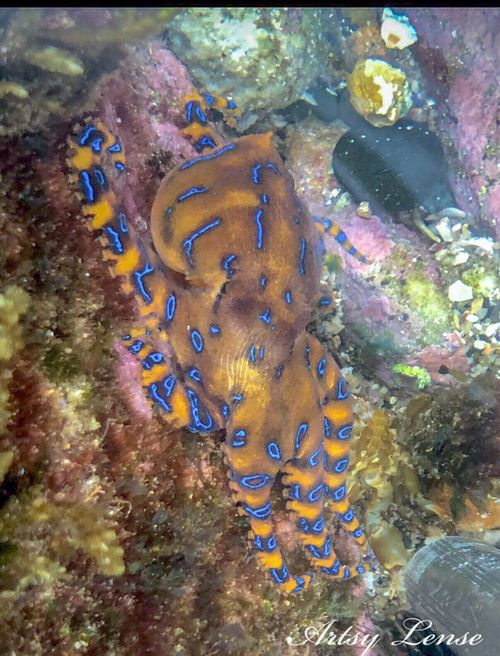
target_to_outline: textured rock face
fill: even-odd
[[[174,20],[167,34],[167,42],[175,54],[189,69],[195,81],[214,93],[234,98],[245,111],[264,109],[268,111],[286,106],[299,98],[314,78],[323,71],[328,55],[328,46],[325,30],[328,19],[326,10],[225,8],[216,9],[208,8],[183,13]],[[221,76],[221,63],[224,71]]]

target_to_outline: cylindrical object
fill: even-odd
[[[420,644],[444,644],[460,656],[492,656],[500,651],[500,550],[481,542],[456,536],[448,536],[421,548],[406,566],[405,579],[407,597],[415,617],[405,625],[407,644],[416,643],[431,632],[437,639],[427,638],[428,642]],[[416,617],[423,623],[418,625]]]

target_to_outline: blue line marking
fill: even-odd
[[[100,187],[105,188],[106,186],[106,178],[103,170],[100,166],[96,165],[95,164],[92,170],[92,171],[95,176]]]
[[[207,187],[201,186],[203,187],[193,187],[191,188],[187,191],[177,197],[177,201],[180,202],[194,195],[200,194],[204,193],[208,191]]]
[[[176,309],[177,302],[175,294],[171,294],[167,300],[165,314],[167,321],[172,321],[174,317]]]
[[[265,349],[264,345],[259,348],[259,359],[262,360],[264,359]]]
[[[342,400],[348,397],[349,395],[348,389],[346,381],[343,377],[341,377],[338,384],[337,397],[338,400]]]
[[[348,467],[349,459],[348,458],[344,458],[344,459],[338,461],[334,468],[335,473],[340,473],[344,472],[347,468]]]
[[[301,276],[305,276],[305,259],[307,244],[306,240],[303,238],[301,243],[301,247],[299,265],[299,272]]]
[[[222,220],[218,218],[203,226],[193,233],[187,238],[183,242],[183,247],[185,251],[188,261],[191,267],[194,267],[194,263],[191,257],[191,254],[194,240],[201,236],[208,231],[220,225]]]
[[[292,303],[292,292],[289,290],[287,290],[284,294],[285,303],[290,304]]]
[[[228,144],[217,151],[212,153],[195,158],[191,160],[186,161],[178,170],[185,170],[195,165],[195,164],[213,159],[235,148],[237,144],[231,143],[233,144]]]
[[[227,419],[230,413],[230,410],[228,405],[226,404],[224,404],[221,409],[222,414],[225,419]]]
[[[341,564],[342,563],[338,560],[337,559],[333,566],[329,567],[322,567],[321,570],[326,573],[330,575],[337,575],[339,571]]]
[[[310,368],[311,366],[309,354],[310,354],[310,348],[309,346],[305,346],[304,349],[304,358],[307,368]]]
[[[267,165],[267,167],[271,170],[277,175],[281,175],[281,174],[278,168],[274,163],[270,162]]]
[[[318,501],[321,497],[323,490],[323,483],[319,485],[310,492],[308,496],[308,501],[312,503]]]
[[[203,95],[208,106],[210,106],[214,104],[215,100],[214,96],[213,96],[207,92],[206,91]]]
[[[147,370],[151,370],[154,365],[165,361],[164,357],[161,353],[157,352],[152,352],[143,360],[142,364],[143,368]]]
[[[346,234],[342,231],[340,231],[335,237],[338,243],[343,244],[347,239],[347,238]]]
[[[266,485],[269,482],[270,478],[268,475],[255,474],[257,475],[245,476],[240,479],[240,483],[244,486],[251,489],[258,489]]]
[[[200,383],[202,382],[201,374],[199,370],[198,369],[193,367],[194,368],[189,369],[188,374],[189,377],[194,381]]]
[[[114,163],[114,165],[116,169],[120,172],[124,172],[125,171],[125,167],[123,163],[118,161]]]
[[[262,218],[263,210],[259,208],[256,214],[255,219],[257,226],[257,234],[256,249],[262,249],[263,241],[263,233]]]
[[[325,372],[325,367],[327,362],[326,358],[322,358],[318,363],[317,368],[318,375],[319,377],[323,377]]]
[[[119,233],[110,226],[106,226],[105,230],[108,235],[111,249],[115,254],[119,255],[124,252],[124,248],[121,242],[120,238]]]
[[[275,568],[269,570],[271,574],[275,581],[279,584],[283,583],[288,577],[288,570],[285,564],[284,564],[282,568],[280,570]]]
[[[152,383],[148,388],[151,398],[162,407],[165,412],[170,413],[172,412],[172,407],[159,395],[158,390],[158,386],[156,383]]]
[[[262,273],[259,283],[260,281],[260,284],[261,288],[265,288],[268,282],[268,281],[267,277],[263,274]]]
[[[239,429],[233,433],[232,440],[232,446],[236,448],[243,446],[247,444],[246,440],[247,434],[245,430],[243,429]]]
[[[154,272],[153,267],[147,261],[143,271],[135,272],[133,274],[137,284],[140,294],[148,305],[153,300],[151,296],[145,287],[142,280],[144,276]]]
[[[191,412],[193,423],[189,428],[196,430],[209,431],[213,428],[213,422],[212,418],[207,410],[200,401],[197,395],[190,387],[186,386],[185,388],[189,398],[191,407]],[[201,418],[200,412],[205,412],[205,418]]]
[[[94,153],[99,154],[101,151],[102,147],[103,137],[99,135],[92,141],[91,148]]]
[[[260,201],[264,204],[268,204],[269,202],[269,198],[267,194],[262,194],[260,197]]]
[[[172,373],[165,378],[163,382],[163,386],[165,390],[167,398],[169,398],[176,384],[177,379],[176,378]]]
[[[352,428],[353,428],[352,424],[350,424],[342,427],[338,432],[338,438],[344,440],[344,439],[348,439],[351,437],[352,433]]]
[[[215,324],[210,324],[209,329],[210,334],[215,335],[216,335],[220,334],[221,330],[220,327]]]
[[[290,489],[289,496],[292,499],[301,500],[301,492],[300,485],[298,484],[293,484]]]
[[[136,354],[140,352],[140,351],[144,345],[143,341],[137,340],[129,347],[128,346],[128,350]]]
[[[208,135],[204,135],[198,139],[194,144],[195,149],[199,152],[202,152],[206,148],[217,148],[217,143]]]
[[[281,452],[279,446],[276,442],[270,442],[267,446],[267,452],[268,454],[272,459],[279,460],[281,459]]]
[[[192,120],[192,112],[194,104],[194,103],[195,102],[191,101],[185,104],[185,115],[186,121],[188,125],[191,124]]]
[[[226,108],[232,110],[237,108],[237,104],[232,100],[228,100],[227,103]]]
[[[197,353],[201,353],[203,350],[204,344],[202,336],[199,331],[195,330],[191,330],[191,341],[194,349]]]
[[[323,449],[323,444],[321,444],[319,448],[310,456],[309,461],[308,461],[311,467],[314,467],[318,465],[319,460],[319,456],[320,456]]]
[[[320,517],[312,527],[312,531],[320,533],[323,530],[325,522],[324,517]]]
[[[262,313],[258,315],[259,319],[261,319],[264,323],[269,324],[271,323],[271,310],[270,308],[266,308],[266,310]]]
[[[331,304],[332,300],[329,296],[324,296],[320,298],[319,303],[320,306],[327,306]]]
[[[255,363],[256,361],[255,349],[255,345],[251,345],[249,349],[249,358],[252,363]]]
[[[126,234],[128,233],[127,220],[125,213],[121,212],[118,215],[119,224],[120,230],[122,233]]]
[[[304,423],[300,424],[296,432],[295,441],[295,450],[297,451],[300,449],[301,443],[308,431],[308,425],[305,421]]]
[[[79,141],[79,145],[81,146],[85,146],[88,139],[90,135],[93,131],[97,131],[95,127],[93,126],[89,126],[80,134]]]
[[[325,417],[324,418],[324,434],[326,438],[329,438],[331,436],[331,432],[329,420]]]
[[[244,397],[244,393],[241,393],[233,395],[232,399],[234,403],[238,403],[242,401]]]
[[[277,366],[275,370],[275,375],[276,379],[280,379],[283,373],[284,369],[284,365],[282,364],[281,364]]]
[[[207,120],[205,114],[201,108],[197,103],[196,105],[196,115],[201,124],[206,124]]]
[[[352,246],[348,249],[348,251],[347,252],[352,255],[354,255],[358,252],[357,251],[356,247]]]
[[[80,178],[81,187],[85,197],[85,201],[89,203],[93,203],[95,198],[95,192],[90,180],[89,172],[85,170],[80,172],[79,176]]]
[[[228,274],[229,279],[235,272],[231,267],[230,265],[236,258],[237,260],[237,256],[233,254],[222,260],[222,267]]]
[[[257,164],[253,166],[252,171],[252,180],[254,184],[260,184],[260,176],[259,172],[261,168],[262,170],[262,166],[261,164]]]

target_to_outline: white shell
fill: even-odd
[[[391,8],[385,8],[382,15],[381,34],[383,40],[388,48],[392,48],[403,49],[413,44],[417,41],[417,34],[415,28],[411,25],[407,16],[403,14],[396,14]]]

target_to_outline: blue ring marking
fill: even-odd
[[[169,398],[176,384],[177,379],[176,378],[173,374],[170,374],[164,379],[163,384],[167,398]]]
[[[297,527],[301,529],[303,532],[307,533],[311,532],[311,529],[308,521],[303,516],[297,523]]]
[[[304,358],[307,368],[310,368],[311,366],[309,354],[310,352],[310,348],[309,346],[305,346],[304,349]]]
[[[287,290],[284,294],[285,303],[290,304],[292,303],[292,292],[289,290]]]
[[[364,256],[360,256],[359,258],[360,262],[365,263],[369,262],[368,261],[368,259]]]
[[[215,335],[216,335],[220,334],[221,330],[219,326],[215,324],[210,324],[209,329],[210,334]]]
[[[329,489],[329,495],[331,499],[338,502],[344,499],[346,495],[346,489],[345,485],[343,485],[334,490]]]
[[[348,439],[351,437],[352,433],[352,428],[353,428],[352,424],[348,424],[339,429],[337,436],[338,438],[343,440]]]
[[[91,149],[94,153],[98,154],[101,152],[103,140],[103,136],[99,135],[97,135],[91,144]],[[109,153],[109,148],[108,151]]]
[[[213,427],[213,420],[209,413],[193,390],[189,387],[185,386],[189,399],[191,407],[191,411],[193,426],[187,426],[193,430],[210,431]],[[205,412],[205,418],[201,417],[200,412]]]
[[[203,351],[204,345],[203,338],[201,334],[198,330],[194,329],[196,330],[191,330],[191,336],[190,334],[192,344],[194,349],[197,353],[201,353]]]
[[[243,400],[244,396],[244,394],[242,393],[237,394],[233,395],[232,399],[235,404],[240,402]]]
[[[231,445],[235,448],[242,447],[240,446],[245,446],[247,444],[246,440],[247,434],[245,430],[243,429],[239,429],[233,433]]]
[[[222,220],[218,218],[206,224],[193,233],[188,237],[182,243],[188,262],[191,267],[194,267],[194,263],[191,256],[193,245],[194,240],[198,238],[204,234],[208,231],[220,225]]]
[[[349,458],[345,458],[343,459],[338,461],[335,466],[334,468],[334,472],[339,473],[345,472],[347,468],[349,463]]]
[[[256,535],[254,539],[254,544],[255,548],[259,551],[264,551],[264,548],[262,536],[258,535]]]
[[[245,487],[252,489],[258,489],[264,486],[269,482],[270,478],[268,475],[258,474],[247,476],[240,478],[240,483]]]
[[[260,201],[264,204],[268,204],[269,202],[269,198],[267,194],[264,194],[260,195]]]
[[[144,285],[142,278],[146,275],[153,273],[154,269],[148,261],[147,261],[143,270],[144,271],[137,271],[133,273],[139,292],[143,298],[146,304],[151,303],[153,299]]]
[[[277,176],[281,175],[281,174],[278,168],[274,163],[270,162],[267,164],[267,168],[268,168],[273,171]]]
[[[252,171],[252,180],[254,184],[260,184],[260,177],[259,172],[261,168],[262,170],[262,166],[261,164],[257,164],[253,166]]]
[[[173,212],[174,208],[172,207],[168,207],[166,211],[167,218],[170,218]]]
[[[263,210],[259,208],[256,213],[255,220],[257,227],[257,232],[256,249],[262,249],[263,243],[263,233],[262,218]]]
[[[297,593],[303,590],[305,584],[305,580],[301,577],[297,577],[295,580],[296,584],[297,583],[296,587],[292,590],[292,593]]]
[[[278,584],[284,583],[288,578],[289,574],[288,575],[288,570],[286,564],[284,564],[281,569],[278,569],[274,568],[269,570],[271,575]]]
[[[360,574],[362,574],[366,571],[365,570],[364,566],[360,565],[356,567],[356,572]]]
[[[265,348],[264,346],[260,346],[259,351],[259,359],[262,360],[264,359],[265,352]]]
[[[323,490],[323,483],[319,485],[310,492],[307,497],[309,502],[313,503],[319,500],[321,497]]]
[[[354,531],[351,532],[351,535],[356,538],[358,538],[362,536],[364,532],[362,528],[359,528]]]
[[[185,115],[186,121],[188,125],[191,124],[192,120],[192,112],[194,104],[194,102],[193,101],[189,101],[185,106]]]
[[[196,103],[196,115],[198,119],[202,125],[206,124],[207,121],[205,113],[203,111],[200,106]]]
[[[325,372],[325,367],[327,362],[326,358],[322,358],[318,363],[317,368],[318,375],[319,377],[323,377]]]
[[[216,148],[217,144],[214,139],[213,139],[208,135],[203,135],[193,144],[197,152],[202,152],[206,148]]]
[[[332,300],[332,298],[328,296],[324,296],[320,298],[319,303],[320,306],[327,306],[331,304]]]
[[[253,363],[257,362],[256,361],[255,349],[255,345],[251,345],[249,349],[249,360]]]
[[[319,456],[320,456],[323,449],[323,444],[321,444],[319,448],[311,455],[308,461],[311,467],[314,467],[318,465],[319,460]]]
[[[347,580],[347,579],[351,578],[351,573],[349,568],[346,564],[346,566],[344,566],[344,573],[343,580]]]
[[[188,376],[194,381],[200,383],[202,382],[201,374],[198,368],[192,367],[194,368],[190,368],[188,372]]]
[[[338,384],[337,396],[337,400],[342,400],[348,397],[349,395],[348,389],[346,381],[343,377],[341,377]]]
[[[89,203],[93,203],[95,199],[95,191],[91,183],[90,178],[88,171],[84,170],[79,173],[80,185],[83,193],[85,197],[85,202]]]
[[[226,404],[224,404],[221,409],[222,414],[225,419],[227,419],[230,413],[230,410],[228,405]]]
[[[304,422],[305,423],[301,423],[297,429],[295,439],[295,450],[298,451],[301,445],[301,443],[307,433],[309,428],[308,423]]]
[[[232,110],[232,109],[236,109],[238,107],[236,103],[232,100],[228,100],[227,103],[226,108]]]
[[[277,366],[275,370],[275,377],[276,379],[280,379],[283,373],[284,369],[284,365],[282,364],[281,364]]]
[[[121,339],[127,341],[131,339],[131,335],[129,334],[122,336]]]
[[[108,234],[110,246],[111,249],[114,254],[119,255],[124,253],[124,248],[122,243],[120,239],[119,233],[110,226],[105,227],[105,232]]]
[[[349,509],[345,514],[340,513],[336,513],[338,519],[343,522],[348,523],[349,523],[355,518],[355,514],[353,510]]]
[[[356,247],[352,246],[348,249],[348,251],[347,252],[352,255],[354,255],[358,252],[357,251]]]
[[[231,143],[223,147],[217,151],[206,155],[200,156],[191,160],[186,161],[183,165],[180,166],[179,170],[185,170],[200,162],[207,161],[215,158],[235,148],[237,144]]]
[[[327,439],[328,438],[331,436],[331,431],[330,424],[329,420],[325,417],[324,418],[324,435]]]
[[[122,233],[126,234],[128,233],[127,220],[125,213],[121,212],[118,215],[119,224],[120,230]]]
[[[347,239],[347,238],[346,234],[342,231],[340,231],[335,237],[338,243],[343,244]]]
[[[92,172],[97,180],[98,183],[101,188],[105,188],[107,184],[106,177],[102,168],[98,165],[94,165],[92,169]]]
[[[271,515],[271,502],[259,508],[254,509],[247,505],[243,506],[244,510],[250,515],[259,519],[265,519]]]
[[[266,450],[268,454],[272,459],[279,460],[281,459],[281,452],[279,446],[276,442],[270,442],[267,446]]]
[[[168,322],[172,321],[174,317],[176,309],[177,301],[175,294],[172,293],[167,300],[165,312],[165,315]]]
[[[258,315],[259,319],[261,319],[264,323],[269,324],[271,323],[271,310],[268,306],[264,312]]]
[[[323,550],[324,557],[328,557],[331,553],[331,540],[329,536],[325,541],[324,545]]]
[[[149,370],[155,365],[165,361],[165,358],[162,353],[156,352],[151,353],[143,360],[142,365],[144,369]]]
[[[320,221],[324,227],[327,232],[332,228],[332,222],[329,218],[325,218]]]
[[[301,500],[301,491],[300,484],[296,483],[298,484],[293,484],[290,488],[289,496],[291,500],[292,499]]]
[[[121,173],[125,171],[125,166],[123,163],[123,162],[118,161],[114,163],[115,168]]]
[[[299,263],[299,272],[301,276],[305,276],[305,259],[307,247],[307,243],[305,239],[303,238],[301,243],[301,247]]]
[[[149,393],[154,402],[158,403],[162,407],[165,412],[170,413],[172,412],[172,408],[158,392],[158,386],[156,383],[152,383],[148,388]]]
[[[214,104],[215,100],[214,96],[213,96],[207,92],[206,92],[202,94],[208,106],[210,106]]]
[[[92,125],[85,128],[81,134],[80,132],[79,141],[80,142],[78,142],[80,146],[85,146],[87,141],[89,137],[92,132],[97,132],[97,130],[94,125],[93,127]]]
[[[277,548],[277,541],[275,536],[273,535],[271,535],[267,540],[267,549],[270,551],[272,551]]]
[[[139,353],[142,348],[143,348],[144,344],[141,340],[136,340],[129,348],[128,346],[128,350],[136,354]]]
[[[322,567],[321,570],[326,573],[332,575],[336,575],[340,572],[339,571],[341,565],[341,561],[337,560],[336,561],[331,567]]]
[[[200,187],[192,187],[187,191],[177,197],[177,202],[181,202],[190,197],[194,195],[200,194],[204,193],[208,191],[207,187],[202,186]]]
[[[323,530],[325,523],[324,517],[321,516],[315,523],[311,528],[312,532],[320,533]]]
[[[120,143],[119,143],[118,139],[117,139],[114,144],[113,144],[107,148],[107,152],[110,153],[120,153],[122,150]]]
[[[265,288],[268,282],[268,281],[267,277],[263,274],[262,274],[259,282],[261,287],[261,288]]]
[[[233,270],[230,265],[233,260],[237,259],[237,255],[232,254],[222,260],[221,265],[223,269],[227,272],[229,279],[235,272],[234,268]]]

